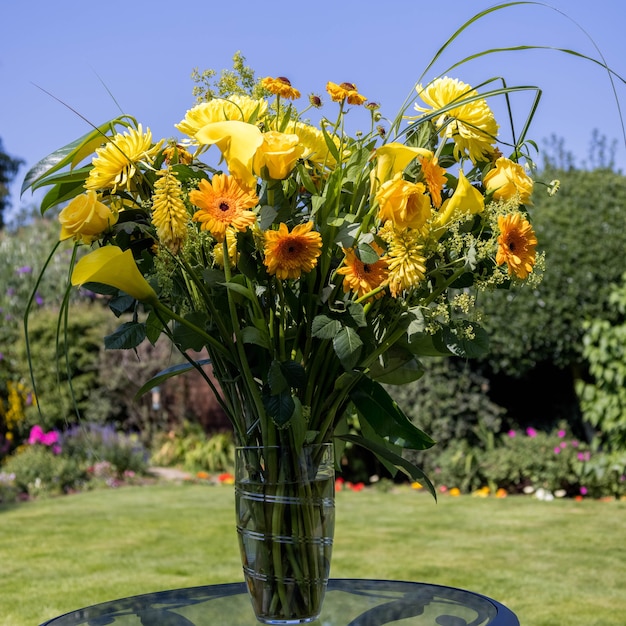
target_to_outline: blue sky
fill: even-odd
[[[151,129],[155,138],[177,136],[174,126],[194,103],[191,75],[193,68],[231,68],[233,54],[240,50],[258,76],[285,76],[305,94],[315,92],[323,95],[326,81],[353,82],[366,97],[382,104],[384,114],[393,117],[438,49],[466,19],[497,3],[480,0],[391,0],[340,2],[333,0],[239,2],[188,0],[184,3],[158,0],[108,0],[104,3],[63,0],[30,0],[4,3],[0,11],[0,135],[6,152],[26,161],[11,192],[14,209],[20,205],[19,188],[27,169],[47,154],[91,130],[84,120],[38,88],[47,90],[97,125],[121,113],[117,105]],[[553,50],[491,54],[447,73],[474,86],[496,76],[505,76],[509,85],[540,86],[544,92],[530,134],[540,146],[552,133],[564,140],[566,148],[581,162],[587,158],[593,130],[618,141],[617,168],[626,172],[626,150],[617,106],[606,71],[593,63]],[[587,33],[600,49],[610,67],[626,78],[626,46],[623,27],[626,10],[623,0],[556,0],[501,9],[472,24],[425,77],[427,81],[464,57],[495,46],[530,45],[561,47],[599,58]],[[514,109],[518,125],[524,121],[530,101],[528,95],[515,98]],[[617,92],[626,110],[626,86],[617,81]],[[502,126],[506,123],[494,100],[493,107]],[[25,206],[35,201],[29,192],[20,201]],[[327,102],[324,112],[331,118],[334,113]],[[353,123],[360,124],[355,109]]]

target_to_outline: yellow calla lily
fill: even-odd
[[[375,154],[377,161],[376,167],[372,172],[372,176],[371,183],[373,188],[393,178],[398,172],[402,172],[409,164],[413,160],[420,156],[429,158],[433,156],[432,151],[422,148],[413,147],[407,146],[398,142],[391,142],[376,149]]]
[[[435,229],[443,228],[449,223],[454,220],[471,215],[481,213],[484,209],[484,197],[469,181],[461,170],[459,174],[457,186],[451,198],[448,199],[442,204],[441,209],[434,224]]]
[[[121,290],[140,301],[150,302],[154,303],[158,301],[157,295],[138,269],[130,250],[123,251],[118,246],[105,246],[95,250],[79,260],[73,271],[71,279],[72,285],[77,286],[92,282],[107,285]]]
[[[257,179],[253,172],[253,158],[263,141],[263,135],[257,126],[245,122],[233,120],[211,123],[201,128],[195,135],[196,140],[202,144],[211,145],[216,144],[220,150],[229,170],[230,174],[244,186],[250,189],[256,187]]]

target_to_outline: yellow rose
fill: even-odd
[[[523,166],[504,157],[500,157],[496,161],[494,169],[490,170],[484,178],[484,184],[487,192],[493,192],[493,199],[506,201],[518,196],[521,204],[528,205],[532,204],[531,197],[533,189],[533,181],[526,173]]]
[[[80,286],[86,283],[98,283],[110,286],[120,290],[140,301],[151,302],[157,302],[157,295],[138,269],[130,250],[123,251],[117,246],[103,246],[82,257],[76,265],[72,273],[71,282],[73,286]]]
[[[117,222],[118,214],[109,207],[99,201],[96,191],[90,190],[72,200],[59,214],[59,220],[61,224],[61,230],[59,238],[62,241],[73,237],[78,241],[90,243],[108,228]]]
[[[263,134],[263,142],[256,151],[253,160],[253,170],[259,176],[265,179],[282,180],[287,178],[304,152],[304,146],[299,144],[299,137],[295,134],[287,134],[275,131],[269,131]]]
[[[391,221],[398,229],[408,228],[419,229],[424,225],[431,215],[430,199],[426,193],[426,188],[423,183],[414,183],[404,180],[399,172],[393,179],[384,183],[380,188],[376,195],[379,206],[379,217],[382,222]]]

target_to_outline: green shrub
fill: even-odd
[[[179,466],[190,471],[224,472],[233,470],[234,464],[234,446],[233,437],[230,432],[219,433],[208,436],[199,425],[186,422],[180,431],[172,431],[156,439],[152,461],[153,465],[172,466]]]
[[[24,446],[6,460],[3,466],[3,473],[13,476],[14,485],[18,492],[33,497],[55,495],[59,495],[84,488],[88,478],[87,472],[79,461],[62,454],[56,454],[49,448],[42,445],[37,444]]]
[[[98,463],[108,463],[119,479],[129,472],[137,474],[145,474],[148,467],[149,453],[140,441],[137,436],[124,434],[116,431],[113,427],[90,423],[81,423],[62,433],[63,453],[82,461],[86,467],[92,467]]]

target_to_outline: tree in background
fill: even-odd
[[[0,230],[4,229],[5,223],[4,217],[6,211],[10,206],[8,185],[13,181],[21,165],[23,165],[24,161],[10,156],[4,152],[2,141],[0,137]]]

